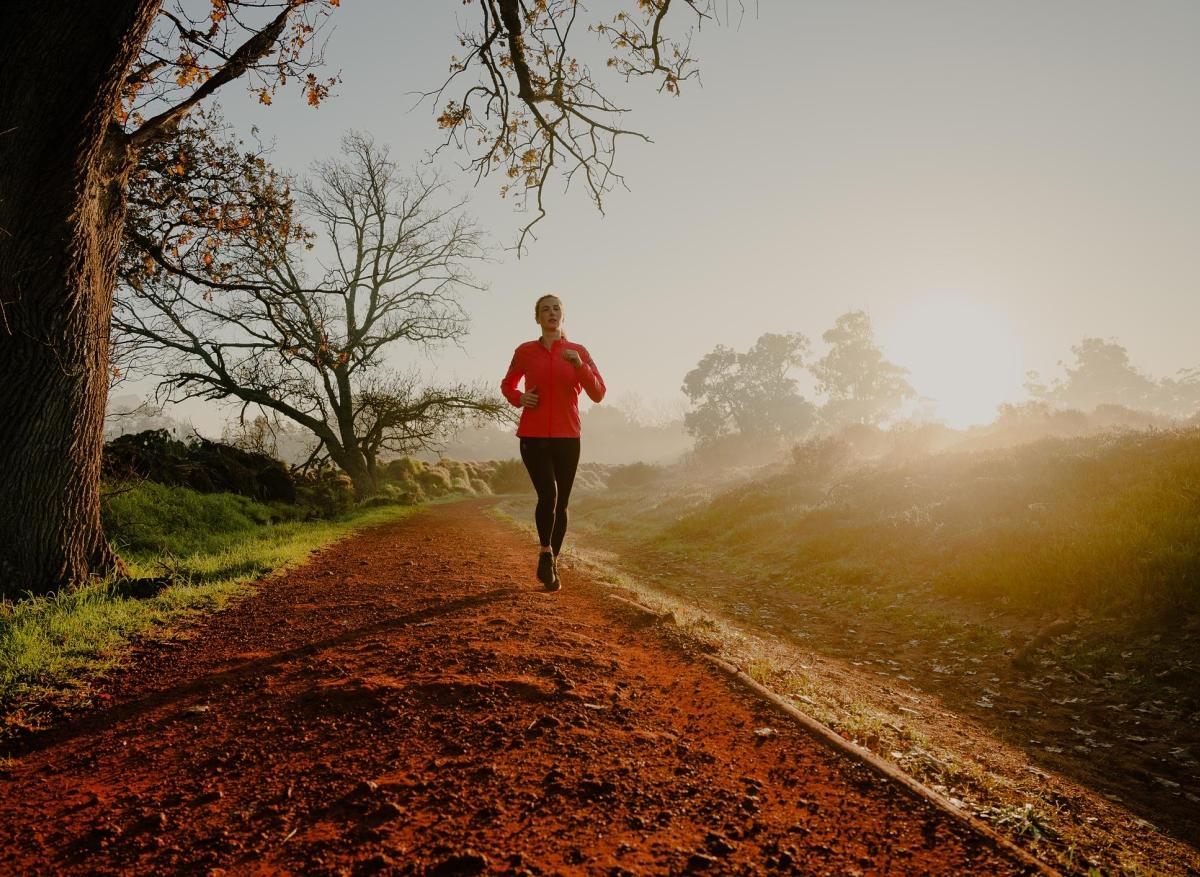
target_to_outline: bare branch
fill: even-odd
[[[442,148],[452,145],[476,152],[470,162],[478,181],[497,170],[509,179],[501,187],[502,196],[514,195],[519,207],[537,211],[521,232],[516,249],[521,253],[533,228],[546,215],[545,185],[557,167],[568,187],[578,178],[599,210],[606,194],[624,181],[614,168],[618,140],[627,137],[648,141],[648,137],[620,123],[626,110],[606,97],[590,70],[572,51],[572,34],[580,29],[577,19],[583,8],[578,0],[480,0],[478,26],[460,34],[460,43],[469,51],[464,59],[452,58],[450,75],[440,88],[427,94],[441,110],[437,124],[448,132]],[[599,35],[614,52],[604,64],[628,80],[635,76],[659,76],[659,90],[678,95],[682,83],[699,75],[691,51],[691,31],[680,41],[669,40],[664,33],[672,0],[639,0],[633,10],[619,13],[610,21],[592,22],[586,30]],[[693,13],[695,27],[716,18],[713,0],[674,0]],[[479,77],[467,84],[460,98],[443,103],[446,92],[470,69]]]
[[[462,202],[443,203],[444,186],[436,180],[402,176],[384,150],[363,134],[344,137],[341,159],[317,164],[310,179],[297,185],[296,222],[289,202],[258,213],[230,204],[233,215],[258,217],[267,224],[239,224],[222,239],[238,258],[221,257],[220,280],[206,276],[218,260],[198,261],[173,242],[170,257],[151,256],[157,270],[134,274],[120,292],[114,323],[119,335],[154,345],[162,356],[157,368],[165,391],[176,396],[235,400],[279,413],[309,430],[363,492],[372,478],[379,453],[416,448],[467,416],[499,417],[505,406],[477,387],[424,387],[412,376],[399,380],[386,369],[384,356],[399,343],[427,347],[457,341],[467,333],[468,319],[459,299],[466,291],[483,288],[470,272],[472,264],[485,256],[481,232],[461,213]],[[147,205],[167,203],[156,211],[148,207],[141,220],[148,228],[175,227],[176,198],[146,197]],[[313,236],[293,232],[300,222],[310,224],[334,259],[326,267],[305,256]],[[247,193],[258,198],[272,173],[267,165],[251,161]],[[223,161],[232,153],[211,146],[195,153]],[[206,178],[199,165],[189,176]]]

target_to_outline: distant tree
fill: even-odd
[[[755,438],[794,437],[809,429],[815,420],[815,408],[797,391],[797,382],[792,373],[803,366],[808,347],[808,339],[800,333],[776,334],[766,333],[747,352],[741,353],[720,344],[701,359],[697,366],[685,376],[682,389],[694,407],[685,414],[684,427],[702,444],[734,433]]]
[[[1155,380],[1132,365],[1126,348],[1116,341],[1089,337],[1072,346],[1073,364],[1059,362],[1066,374],[1047,385],[1042,383],[1036,371],[1029,374],[1026,388],[1033,398],[1063,408],[1073,408],[1089,411],[1102,404],[1115,404],[1138,410],[1156,410],[1161,400],[1161,388]]]
[[[398,343],[427,346],[461,339],[469,327],[459,300],[461,291],[478,287],[468,268],[483,255],[479,232],[460,212],[461,204],[439,206],[440,184],[401,176],[385,151],[363,135],[345,137],[341,159],[317,165],[314,180],[299,185],[298,215],[322,233],[311,237],[289,222],[251,223],[227,242],[224,263],[179,247],[120,291],[114,325],[119,332],[156,348],[162,356],[159,369],[164,388],[181,396],[231,401],[284,416],[309,431],[318,443],[313,453],[326,455],[352,479],[358,497],[370,496],[379,486],[378,460],[383,453],[411,453],[439,440],[468,416],[498,417],[505,409],[496,398],[470,386],[423,387],[414,375],[398,375],[384,368],[384,355]],[[322,243],[330,266],[312,273],[308,247]],[[274,178],[265,166],[252,165],[249,172],[266,189]],[[275,199],[283,217],[292,215],[284,199]]]
[[[1131,364],[1128,350],[1116,340],[1087,337],[1071,347],[1074,363],[1059,362],[1065,373],[1047,385],[1036,372],[1029,372],[1026,388],[1033,398],[1061,408],[1073,408],[1090,411],[1102,406],[1116,406],[1173,417],[1190,417],[1200,411],[1200,369],[1183,369],[1173,378],[1156,379]]]
[[[864,311],[849,311],[836,319],[834,326],[823,334],[822,338],[830,347],[826,354],[811,366],[810,370],[818,382],[817,389],[828,397],[821,409],[822,419],[831,426],[854,424],[878,424],[893,415],[906,400],[917,395],[906,379],[907,370],[886,360],[874,339],[869,317]]]
[[[1170,416],[1188,418],[1200,415],[1200,368],[1181,369],[1174,378],[1165,378],[1160,381],[1160,407],[1162,412]]]

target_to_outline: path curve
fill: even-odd
[[[817,742],[685,649],[645,629],[643,619],[607,597],[607,588],[568,568],[557,595],[539,591],[527,538],[489,513],[487,501],[440,505],[338,543],[288,575],[262,583],[256,595],[205,622],[186,643],[150,650],[107,685],[104,706],[28,741],[0,782],[0,873],[419,874],[655,874],[701,872],[729,874],[1022,874],[1029,868],[970,827]]]

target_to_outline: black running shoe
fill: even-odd
[[[557,567],[557,555],[554,555],[553,568],[553,584],[550,590],[557,590],[561,588],[561,582]]]
[[[553,555],[549,552],[540,552],[539,557],[537,571],[537,577],[548,590],[557,590]]]

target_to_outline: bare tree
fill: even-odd
[[[109,359],[109,329],[129,178],[143,152],[170,141],[188,115],[226,84],[242,79],[268,105],[284,83],[299,82],[306,101],[319,105],[333,82],[316,76],[323,16],[341,0],[68,0],[9,4],[0,29],[0,368],[8,377],[0,389],[6,416],[0,441],[0,584],[39,593],[113,569],[118,561],[104,538],[99,513],[99,474]],[[612,174],[620,108],[606,99],[569,44],[579,42],[579,0],[478,0],[460,38],[469,55],[455,64],[455,74],[476,70],[480,77],[438,117],[450,136],[481,150],[473,162],[480,175],[501,169],[526,193],[536,193],[537,221],[543,214],[541,191],[554,168],[584,176],[595,200],[618,179]],[[624,76],[659,75],[663,89],[674,92],[693,72],[686,42],[670,43],[663,27],[673,0],[631,0],[629,11],[594,25],[613,48],[608,63]],[[714,9],[711,0],[674,0],[702,20]]]
[[[311,237],[260,229],[229,242],[237,257],[219,282],[182,270],[163,272],[120,291],[114,323],[118,333],[153,345],[165,355],[157,368],[167,390],[181,396],[236,401],[278,413],[305,428],[320,441],[319,449],[351,477],[360,498],[377,490],[377,463],[380,453],[413,451],[437,441],[466,417],[498,418],[505,409],[499,400],[472,386],[423,387],[415,375],[398,375],[386,369],[384,355],[396,344],[435,345],[461,340],[469,326],[459,298],[464,291],[480,288],[469,267],[484,255],[479,232],[463,214],[461,202],[445,206],[437,202],[444,193],[441,183],[401,175],[387,153],[364,135],[344,137],[341,158],[317,165],[314,179],[299,186],[298,214],[317,233]],[[328,264],[316,260],[308,247],[315,247]]]

